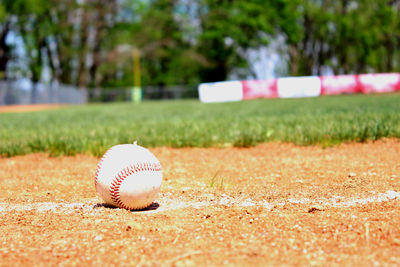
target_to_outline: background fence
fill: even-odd
[[[80,104],[90,102],[102,102],[125,101],[131,101],[133,92],[131,87],[111,88],[85,89],[72,86],[54,83],[52,84],[32,84],[19,81],[0,81],[0,105],[8,105],[49,104]],[[197,86],[149,86],[142,89],[142,99],[148,100],[155,99],[171,99],[194,98],[198,98]]]
[[[0,105],[9,105],[46,104],[55,104],[59,103],[66,104],[80,104],[88,102],[88,94],[87,90],[81,89],[71,86],[53,83],[54,84],[38,84],[24,83],[20,81],[0,81]]]
[[[177,99],[198,98],[198,90],[197,86],[147,86],[142,88],[142,99],[147,100],[166,99]],[[88,90],[89,96],[89,101],[94,102],[101,102],[124,101],[131,101],[133,92],[131,87],[124,87],[120,88],[104,88],[92,89]]]
[[[349,75],[315,76],[291,77],[286,77],[266,80],[230,81],[211,83],[203,83],[199,85],[199,97],[202,102],[217,102],[238,101],[259,98],[283,98],[306,97],[314,97],[322,95],[352,94],[357,93],[367,94],[370,93],[381,93],[400,92],[400,73],[373,73],[369,74]]]

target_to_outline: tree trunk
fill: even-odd
[[[2,79],[6,80],[7,78],[7,71],[6,73],[7,64],[10,59],[10,47],[7,45],[6,40],[7,34],[9,33],[10,29],[10,22],[6,21],[0,34],[0,80]]]
[[[393,52],[394,48],[392,38],[386,34],[385,35],[385,42],[387,55],[386,56],[386,72],[390,72],[393,71]]]
[[[79,55],[78,74],[77,85],[82,88],[87,86],[86,65],[87,46],[88,32],[88,13],[87,11],[84,7],[82,10],[81,24],[80,31],[80,44]]]
[[[92,52],[93,56],[93,60],[92,64],[89,68],[89,80],[90,78],[89,84],[95,87],[99,87],[101,85],[102,79],[97,72],[99,67],[102,63],[101,60],[102,44],[104,40],[105,29],[107,28],[106,13],[111,15],[112,19],[116,14],[116,0],[110,1],[104,0],[98,2],[95,7],[97,12],[95,30],[95,38]]]
[[[290,46],[289,52],[290,58],[289,68],[290,70],[290,75],[295,76],[298,74],[298,54],[297,47],[293,44],[291,45]]]
[[[42,53],[42,48],[46,47],[45,39],[42,37],[38,39],[37,48],[37,57],[35,61],[33,57],[31,60],[32,60],[30,68],[31,70],[32,76],[31,80],[33,84],[31,92],[31,103],[34,104],[38,103],[38,84],[41,78],[42,70],[43,66]]]

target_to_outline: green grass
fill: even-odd
[[[209,185],[211,188],[215,188],[221,191],[224,189],[224,178],[218,176],[220,172],[220,170],[218,170],[211,179]]]
[[[231,103],[203,104],[196,100],[186,101],[147,102],[137,105],[129,103],[97,104],[69,107],[61,109],[27,113],[0,113],[0,155],[11,156],[35,152],[47,152],[53,155],[73,155],[79,153],[87,153],[100,156],[112,145],[122,143],[133,143],[136,139],[140,145],[148,147],[162,146],[183,147],[194,146],[198,147],[225,146],[249,147],[261,142],[275,141],[292,142],[302,145],[318,144],[328,146],[348,141],[363,142],[369,140],[375,140],[385,137],[400,137],[400,94],[384,94],[380,95],[350,95],[297,99],[264,99]]]

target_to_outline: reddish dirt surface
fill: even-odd
[[[84,155],[52,158],[44,154],[36,154],[0,159],[0,266],[32,265],[68,265],[203,266],[233,265],[237,266],[294,265],[334,265],[361,266],[380,265],[389,266],[400,265],[400,142],[394,139],[362,144],[346,144],[331,148],[301,147],[289,144],[264,144],[247,149],[231,148],[188,148],[182,149],[160,148],[150,149],[162,162],[164,179],[161,193],[150,210],[136,212],[106,207],[96,194],[93,180],[98,158]]]
[[[14,105],[0,106],[0,113],[7,113],[26,112],[39,111],[43,110],[56,109],[66,106],[65,104],[38,104],[36,105]]]

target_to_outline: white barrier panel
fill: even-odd
[[[400,89],[400,73],[382,73],[380,74],[362,74],[358,76],[360,85],[361,85],[363,93],[378,93],[393,92]]]
[[[212,102],[222,102],[241,101],[243,98],[243,89],[241,81],[225,81],[227,82],[205,83],[200,84],[198,89],[199,93],[199,98],[201,102],[211,103]]]
[[[317,76],[310,76],[308,77],[295,77],[279,78],[277,82],[277,86],[278,94],[280,98],[284,98],[307,97],[313,97],[321,95],[321,79]]]

